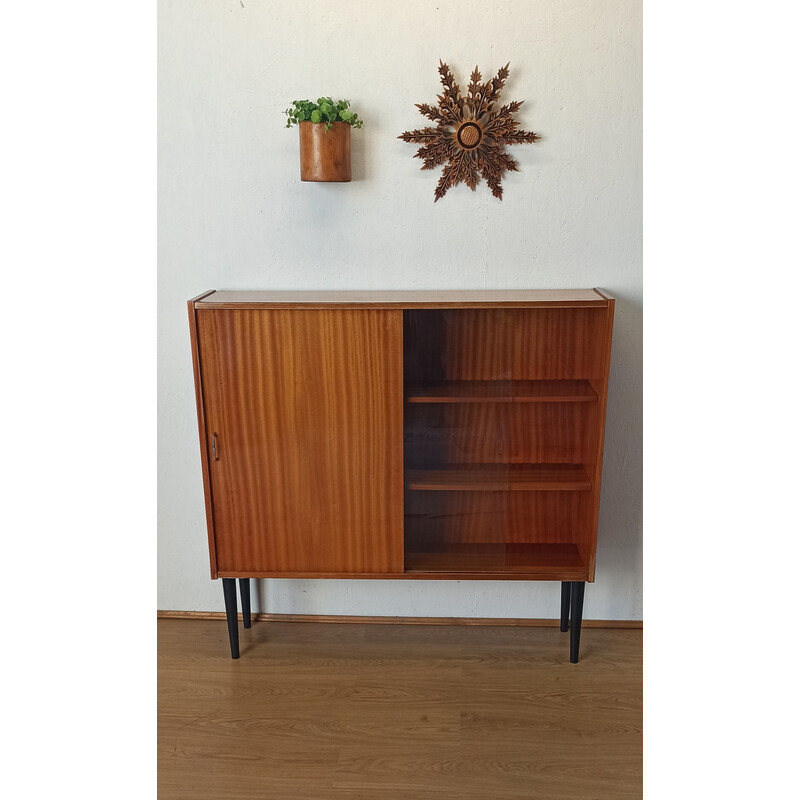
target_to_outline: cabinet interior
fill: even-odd
[[[593,545],[601,422],[599,395],[604,394],[607,311],[602,307],[560,307],[556,308],[404,310],[404,559],[406,572],[562,573],[590,570]]]

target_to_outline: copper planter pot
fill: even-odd
[[[334,182],[349,182],[351,178],[351,152],[350,147],[351,125],[341,122],[333,123],[331,129],[326,129],[325,123],[314,123],[306,121],[299,123],[300,135],[301,181]]]

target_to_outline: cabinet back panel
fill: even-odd
[[[218,460],[209,459],[218,572],[402,572],[402,312],[373,310],[200,310],[196,313],[209,454],[214,434]]]
[[[406,542],[410,550],[423,550],[444,544],[465,543],[572,543],[581,545],[587,542],[587,532],[591,516],[591,498],[589,492],[422,492],[408,491],[406,502]]]
[[[559,380],[600,378],[604,373],[607,338],[607,313],[606,308],[410,310],[405,312],[406,346],[406,380],[408,384],[460,380]]]
[[[466,404],[410,404],[406,406],[406,463],[409,468],[423,468],[464,463],[572,463],[593,464],[596,458],[597,440],[597,403],[542,403],[498,404],[487,402]]]

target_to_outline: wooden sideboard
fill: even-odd
[[[562,582],[561,630],[571,629],[570,661],[577,662],[585,581],[593,582],[614,300],[598,289],[522,291],[348,292],[210,291],[188,301],[212,578],[223,580],[232,657],[239,657],[235,580],[240,579],[244,624],[249,627],[249,578],[506,579]]]

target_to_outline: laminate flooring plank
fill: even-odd
[[[159,800],[248,800],[252,798],[410,800],[572,800],[641,797],[641,630],[589,629],[583,633],[590,642],[577,665],[569,664],[566,636],[553,628],[257,622],[242,634],[242,658],[229,659],[225,621],[165,619],[159,621],[158,778]]]
[[[489,748],[466,748],[452,745],[432,750],[421,748],[396,754],[343,750],[334,788],[354,789],[372,792],[373,797],[384,797],[399,791],[445,793],[457,786],[462,798],[493,798],[501,796],[520,798],[550,798],[561,800],[573,800],[577,798],[641,798],[641,774],[626,757],[614,755],[601,761],[596,753],[543,752],[534,745],[509,751],[497,752]]]

